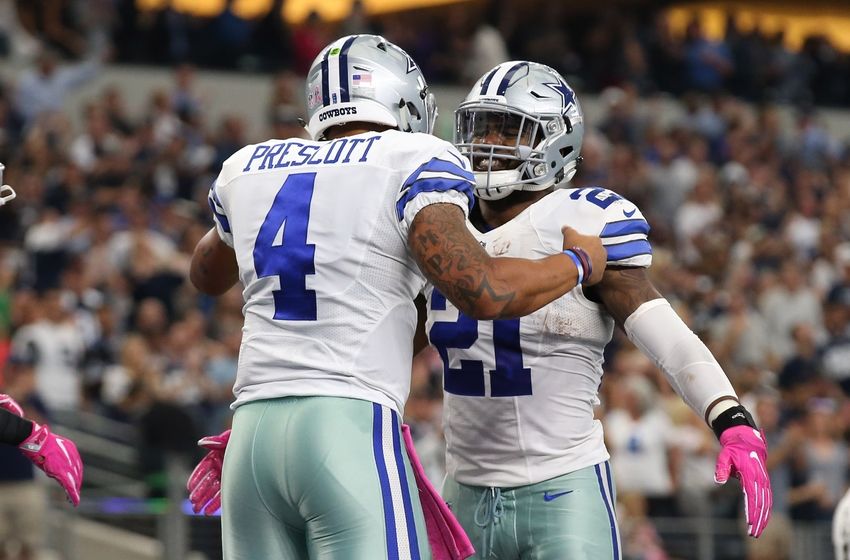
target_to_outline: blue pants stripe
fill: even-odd
[[[396,534],[395,516],[393,506],[387,467],[384,460],[383,448],[382,417],[383,411],[381,405],[373,402],[373,450],[381,486],[387,542],[387,559],[392,560],[398,560],[399,556],[398,544]]]
[[[611,534],[614,556],[614,560],[620,560],[619,544],[617,523],[613,512],[613,508],[601,472],[600,466],[597,463],[594,467],[596,473],[600,491],[604,501],[608,515],[611,528]],[[606,471],[607,469],[607,461],[606,463]]]
[[[420,560],[418,538],[416,528],[416,521],[413,514],[412,503],[402,453],[400,438],[400,429],[398,416],[393,413],[392,418],[393,439],[394,453],[398,470],[401,487],[408,536],[411,555],[411,560]]]

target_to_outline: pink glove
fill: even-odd
[[[188,481],[187,486],[190,501],[196,514],[202,511],[206,515],[211,515],[221,508],[221,476],[224,454],[232,430],[228,430],[219,435],[205,437],[198,441],[199,446],[210,450],[194,469]]]
[[[50,477],[55,479],[64,489],[70,502],[75,506],[79,505],[83,471],[83,465],[78,451],[74,443],[70,440],[56,435],[51,432],[48,426],[33,422],[33,430],[31,434],[19,447],[30,460]]]
[[[722,448],[716,463],[715,482],[725,484],[732,473],[740,479],[745,498],[745,514],[748,526],[748,535],[758,538],[765,528],[771,515],[772,493],[769,477],[765,467],[767,450],[763,435],[757,430],[747,426],[739,425],[725,429],[719,438]]]
[[[54,479],[63,487],[70,502],[75,506],[79,505],[83,471],[82,461],[74,442],[51,433],[49,427],[32,422],[33,428],[29,437],[23,441],[19,447],[25,456],[49,476]],[[23,418],[23,410],[12,398],[4,394],[0,394],[0,407]]]
[[[17,402],[8,395],[0,393],[0,407],[20,417],[24,416],[23,410]]]

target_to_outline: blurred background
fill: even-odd
[[[452,112],[477,76],[506,59],[530,59],[556,67],[577,91],[587,113],[583,161],[573,185],[610,187],[639,205],[652,225],[653,280],[715,354],[767,434],[775,502],[772,523],[759,541],[744,538],[739,486],[714,487],[713,468],[718,444],[710,431],[671,391],[658,370],[618,332],[608,349],[600,410],[615,468],[624,556],[628,560],[695,559],[832,559],[828,524],[848,482],[850,417],[850,4],[841,0],[703,2],[631,0],[564,3],[542,0],[335,0],[0,0],[0,159],[20,197],[0,210],[0,388],[25,405],[28,414],[76,440],[87,469],[82,504],[73,511],[50,483],[13,449],[0,448],[0,559],[220,559],[219,519],[188,516],[183,485],[198,455],[196,439],[227,428],[242,322],[239,289],[215,300],[198,294],[186,280],[191,250],[211,225],[206,194],[224,159],[246,143],[303,135],[303,76],[321,47],[344,33],[377,32],[406,49],[422,67],[440,104],[439,136],[451,138]],[[441,363],[433,351],[417,360],[406,416],[431,479],[440,482],[445,471],[440,423]]]

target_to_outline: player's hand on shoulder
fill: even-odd
[[[563,251],[573,251],[582,261],[585,257],[590,265],[583,263],[583,276],[580,283],[587,286],[595,284],[601,281],[606,268],[607,258],[607,253],[602,241],[598,236],[584,235],[569,226],[564,226],[562,230],[563,236]]]

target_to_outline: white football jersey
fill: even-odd
[[[467,161],[448,143],[430,135],[390,131],[368,133],[320,142],[299,139],[273,140],[245,147],[227,160],[208,197],[221,239],[235,249],[243,290],[245,319],[235,387],[235,407],[249,401],[295,395],[315,395],[359,398],[402,410],[409,391],[413,336],[417,320],[413,300],[426,283],[407,247],[408,229],[418,211],[431,203],[453,203],[467,211],[471,205],[473,178]]]
[[[513,487],[537,483],[608,459],[600,422],[592,417],[602,373],[603,351],[613,334],[614,320],[601,306],[585,298],[580,286],[529,316],[511,320],[476,321],[458,312],[446,298],[428,286],[428,330],[430,341],[438,350],[444,362],[444,427],[447,445],[447,473],[461,483],[480,486]],[[601,236],[607,249],[609,265],[648,267],[651,261],[651,248],[647,238],[649,226],[634,204],[603,188],[560,189],[541,199],[506,224],[485,233],[473,232],[491,256],[542,258],[563,250],[562,226],[569,225],[581,233]]]

